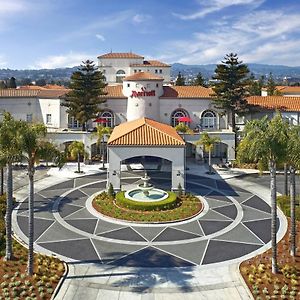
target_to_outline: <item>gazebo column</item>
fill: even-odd
[[[109,149],[108,150],[109,162],[108,175],[108,179],[107,183],[109,187],[110,182],[112,184],[115,191],[120,191],[121,189],[121,160],[119,156],[115,153]]]
[[[176,156],[173,156],[172,165],[172,190],[174,191],[178,190],[179,183],[184,191],[185,189],[185,149],[183,148],[177,150]]]

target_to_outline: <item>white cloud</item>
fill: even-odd
[[[6,60],[5,56],[0,54],[0,67],[2,68],[7,67],[8,63]]]
[[[173,13],[173,15],[183,20],[193,20],[205,17],[207,15],[221,10],[227,7],[228,7],[236,5],[249,5],[254,8],[258,7],[266,0],[210,0],[212,1],[210,1],[202,0],[197,2],[202,6],[200,10],[193,13],[184,15],[184,14]]]
[[[22,11],[27,10],[27,5],[24,1],[20,0],[13,0],[15,1],[7,0],[0,0],[0,15],[12,14],[13,13],[18,13]]]
[[[48,56],[40,59],[32,66],[29,68],[48,69],[66,67],[73,67],[81,64],[82,61],[89,59],[93,60],[96,56],[95,54],[79,53],[70,52],[70,53],[63,55],[58,55]]]
[[[96,38],[99,39],[99,40],[104,42],[105,41],[105,37],[104,36],[100,34],[96,34]]]
[[[142,14],[137,14],[133,16],[132,21],[137,24],[139,24],[147,21],[151,19],[152,17],[150,15]]]

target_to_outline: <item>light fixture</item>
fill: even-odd
[[[181,174],[180,170],[178,170],[176,175],[178,176],[182,175]]]
[[[114,169],[112,175],[115,175],[113,176],[117,175],[117,171],[115,170]]]

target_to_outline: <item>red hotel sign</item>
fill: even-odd
[[[130,97],[132,98],[133,97],[143,97],[147,96],[145,97],[155,96],[155,90],[148,91],[147,92],[145,88],[142,88],[141,91],[132,91],[132,93]]]

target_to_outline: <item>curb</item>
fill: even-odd
[[[67,263],[65,262],[63,262],[65,269],[63,276],[62,276],[57,285],[50,299],[50,300],[54,300],[58,294],[69,272],[69,267]]]
[[[254,300],[255,299],[251,292],[242,275],[241,274],[240,269],[240,265],[244,262],[240,262],[237,266],[237,270],[236,271],[238,275],[239,280],[245,290],[250,298]]]

